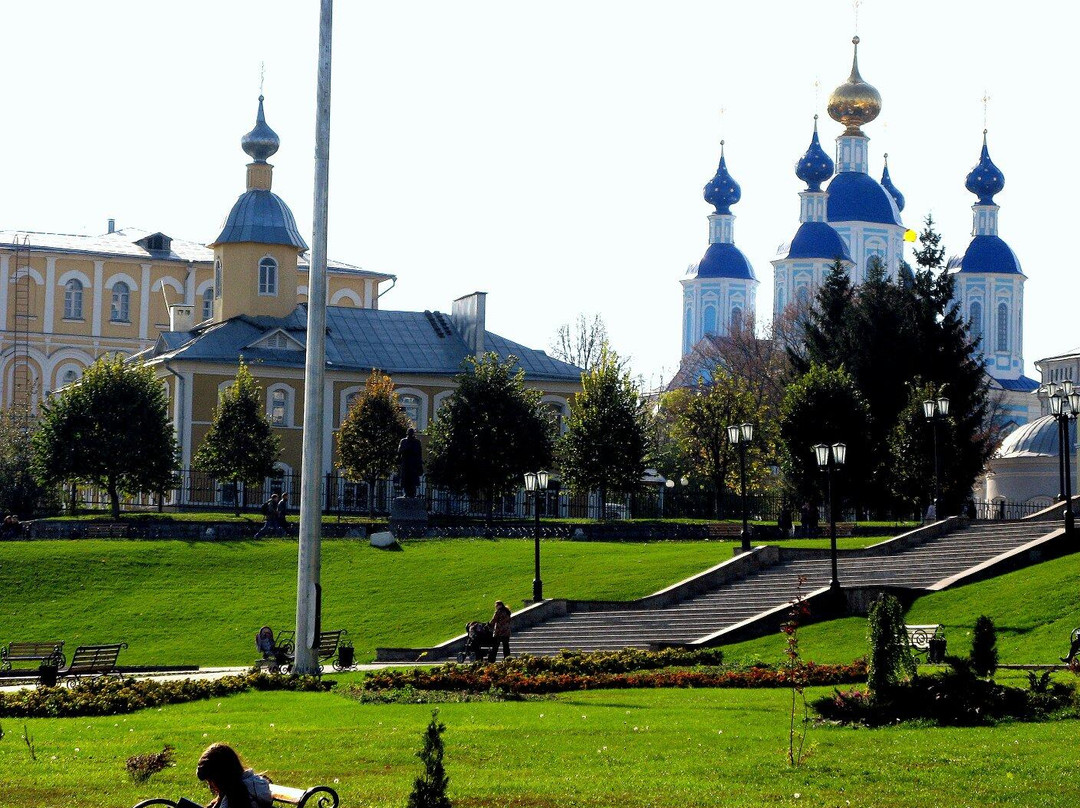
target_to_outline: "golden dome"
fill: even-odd
[[[859,73],[857,59],[857,47],[859,43],[859,37],[855,36],[852,41],[855,49],[851,73],[847,81],[835,89],[829,99],[827,110],[830,117],[846,126],[845,135],[863,135],[860,126],[873,120],[879,115],[882,103],[880,93],[871,85],[865,82]]]

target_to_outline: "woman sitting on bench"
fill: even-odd
[[[198,761],[196,773],[199,780],[206,782],[214,796],[208,808],[272,808],[273,802],[269,782],[265,777],[256,774],[250,769],[245,769],[237,753],[228,744],[216,743],[206,749]]]

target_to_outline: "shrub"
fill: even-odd
[[[868,666],[868,686],[872,693],[883,693],[916,673],[916,666],[909,647],[900,603],[895,597],[885,594],[876,599],[870,609],[868,623],[868,638],[870,649],[870,658]]]
[[[441,736],[447,727],[437,720],[438,710],[434,710],[423,736],[423,746],[416,754],[424,764],[425,770],[421,776],[417,777],[407,803],[408,808],[450,808],[451,804],[446,795],[446,790],[449,780],[443,765],[444,748]]]
[[[996,645],[996,628],[992,619],[982,614],[976,621],[974,628],[972,646],[969,658],[972,668],[976,675],[983,677],[992,677],[998,664],[998,651]]]
[[[173,756],[173,747],[166,744],[160,753],[152,753],[130,756],[126,762],[126,768],[129,775],[134,782],[139,783],[145,782],[154,774],[174,765]]]

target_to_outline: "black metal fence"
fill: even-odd
[[[967,517],[983,521],[1020,519],[1041,511],[1054,503],[1049,497],[1040,497],[1026,502],[1012,502],[1004,500],[983,501],[977,500],[968,503]]]

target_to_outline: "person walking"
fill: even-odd
[[[256,539],[275,533],[278,517],[278,508],[279,496],[275,492],[262,506],[262,510],[264,517],[264,524],[255,534]]]
[[[289,532],[287,520],[288,508],[288,491],[283,491],[278,500],[276,508],[276,519],[278,535],[284,536],[288,536]]]
[[[500,599],[495,604],[495,610],[489,625],[493,632],[493,644],[488,657],[488,662],[495,662],[500,644],[502,645],[504,660],[510,655],[510,648],[509,643],[511,631],[511,612]]]

